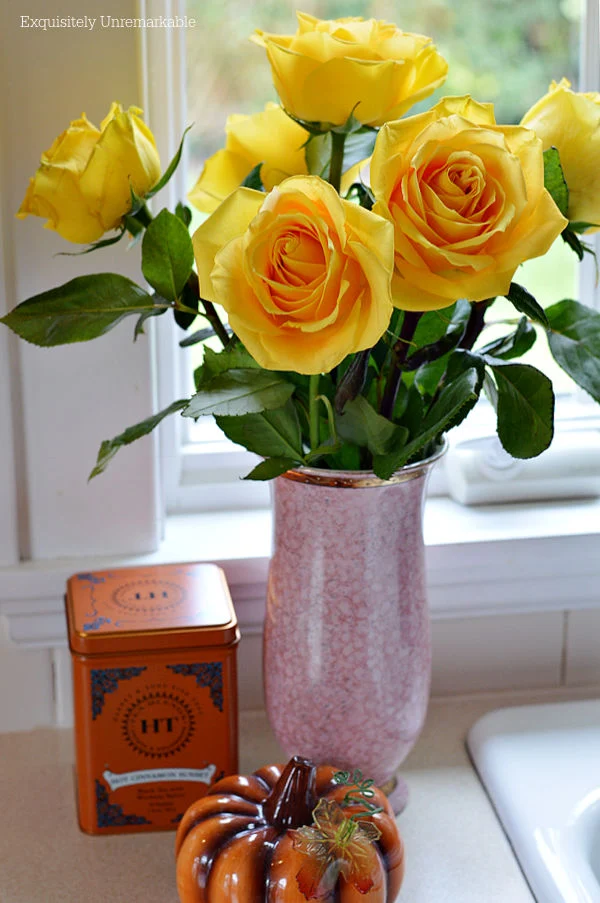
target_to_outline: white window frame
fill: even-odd
[[[161,449],[167,510],[173,513],[267,507],[271,497],[267,485],[253,482],[242,482],[238,477],[251,470],[258,458],[246,451],[234,449],[228,441],[185,442],[186,428],[179,417],[171,417],[161,425]],[[165,30],[149,31],[144,37],[145,106],[160,147],[168,147],[171,154],[185,126],[185,36],[182,30]],[[185,361],[176,344],[183,334],[171,323],[159,322],[158,367],[159,407],[167,406],[186,386]],[[598,26],[598,7],[595,0],[586,0],[587,27],[582,30],[582,59],[581,90],[600,90]],[[600,424],[597,406],[582,390],[573,395],[557,398],[557,425],[559,429],[581,428],[583,422],[593,426]],[[464,426],[450,434],[450,457],[454,445],[466,438],[493,433],[491,413],[482,400],[479,413],[471,414]],[[594,261],[589,255],[579,267],[580,297],[591,298],[600,310],[600,293],[595,281]],[[151,15],[165,14],[165,5],[168,15],[185,15],[185,0],[141,0],[142,14]],[[171,186],[172,203],[185,196],[185,160]],[[446,495],[448,490],[443,468],[437,468],[430,486],[430,495]],[[596,252],[600,254],[600,238],[595,237]],[[160,78],[152,77],[152,73],[160,73]]]

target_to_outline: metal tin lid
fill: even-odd
[[[70,648],[73,652],[87,654],[111,653],[200,646],[229,645],[238,639],[237,620],[223,571],[214,564],[195,564],[191,563],[118,569],[73,575],[67,582],[66,606]]]

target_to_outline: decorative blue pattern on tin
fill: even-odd
[[[93,621],[82,624],[85,631],[91,631],[99,629],[102,625],[111,623],[111,619],[103,616],[99,616]]]
[[[117,690],[119,681],[136,677],[146,670],[146,666],[138,667],[97,669],[91,669],[92,720],[101,714],[104,703],[105,694],[111,693]]]
[[[144,817],[135,815],[126,815],[120,805],[110,803],[107,789],[97,778],[95,782],[96,794],[97,827],[101,828],[115,826],[153,824]]]
[[[93,584],[97,584],[105,582],[105,577],[100,577],[92,573],[80,573],[76,575],[78,580],[83,581],[87,581]]]
[[[222,712],[223,710],[223,687],[222,664],[220,661],[215,663],[204,663],[188,664],[168,665],[167,667],[175,673],[185,676],[194,676],[198,687],[209,687],[211,700],[217,709]]]

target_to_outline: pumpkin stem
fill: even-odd
[[[264,805],[263,810],[266,820],[281,832],[312,823],[312,813],[315,803],[315,766],[308,760],[295,756],[289,761]]]

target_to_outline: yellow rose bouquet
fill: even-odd
[[[556,362],[596,400],[600,402],[600,315],[578,301],[562,300],[545,309],[513,277],[522,262],[545,254],[560,235],[581,258],[586,250],[581,234],[600,228],[600,95],[574,93],[566,80],[554,85],[517,126],[496,123],[492,105],[466,97],[445,97],[425,113],[406,114],[444,82],[448,66],[428,37],[407,33],[386,22],[356,18],[323,21],[299,12],[296,35],[257,33],[252,39],[265,51],[279,100],[253,115],[230,115],[224,145],[205,165],[188,199],[208,216],[191,237],[189,209],[184,204],[152,215],[147,203],[166,183],[178,164],[181,150],[162,175],[155,142],[138,109],[114,105],[98,130],[82,115],[45,152],[17,215],[40,215],[67,240],[103,249],[127,233],[140,240],[144,287],[111,272],[81,277],[22,302],[2,321],[26,340],[45,346],[97,338],[128,316],[137,316],[136,337],[147,319],[171,311],[183,330],[205,317],[207,324],[181,340],[184,347],[216,336],[223,348],[204,345],[203,363],[195,372],[195,392],[102,444],[93,474],[100,473],[119,448],[150,432],[165,416],[178,412],[190,418],[212,415],[227,436],[264,459],[248,477],[267,480],[299,465],[373,471],[381,478],[434,452],[445,433],[463,420],[484,390],[497,411],[497,432],[504,448],[515,457],[534,457],[549,446],[553,433],[554,397],[551,380],[533,365],[517,362],[544,332]],[[502,336],[485,342],[488,314],[497,298],[507,298],[516,311]]]

